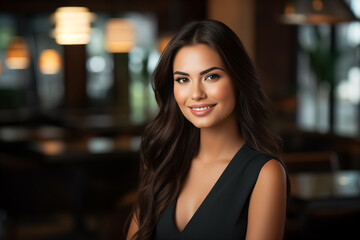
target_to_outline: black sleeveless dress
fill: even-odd
[[[165,212],[159,221],[156,227],[155,240],[227,240],[234,239],[238,240],[245,239],[246,235],[249,201],[250,196],[258,177],[260,171],[264,164],[275,157],[268,156],[258,152],[245,145],[243,145],[230,162],[193,216],[181,232],[177,228],[175,224],[174,219],[176,199]]]

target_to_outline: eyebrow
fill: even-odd
[[[200,71],[200,75],[203,75],[208,73],[214,70],[218,70],[216,69],[223,71],[225,71],[221,68],[217,67],[211,67],[207,69],[201,72]],[[174,75],[177,74],[177,75],[190,76],[188,73],[183,72],[179,71],[175,71],[174,74]]]

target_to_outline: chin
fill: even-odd
[[[203,128],[208,128],[213,126],[214,124],[210,122],[206,121],[190,121],[195,127],[200,129]]]

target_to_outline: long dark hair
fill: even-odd
[[[158,115],[149,124],[143,134],[140,153],[140,183],[135,213],[139,229],[135,236],[136,239],[152,239],[157,222],[163,213],[176,198],[187,174],[192,160],[198,152],[199,147],[200,131],[183,116],[175,101],[173,93],[173,60],[179,49],[185,46],[197,44],[207,44],[219,54],[229,75],[233,81],[237,96],[237,104],[235,108],[239,132],[247,146],[281,160],[281,140],[268,129],[268,119],[269,111],[268,102],[263,92],[254,67],[241,42],[235,33],[223,23],[213,20],[205,20],[190,23],[181,29],[177,35],[171,40],[162,54],[153,75],[153,86],[159,109]]]

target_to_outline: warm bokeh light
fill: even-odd
[[[3,70],[2,63],[0,60],[0,75],[2,75]]]
[[[61,70],[62,64],[62,60],[60,55],[56,50],[50,49],[45,49],[41,54],[39,58],[39,64],[40,72],[44,74],[56,74]]]
[[[50,140],[41,142],[38,143],[38,147],[44,154],[49,155],[57,155],[61,153],[65,150],[65,145],[62,141],[54,140]]]
[[[84,7],[60,7],[55,12],[52,17],[55,24],[55,28],[53,31],[53,35],[55,38],[57,43],[63,45],[73,45],[86,44],[90,41],[91,27],[91,22],[95,19],[95,14],[89,12],[88,8]]]
[[[338,24],[336,23],[355,21],[357,20],[353,13],[347,4],[343,3],[339,0],[329,0],[325,1],[319,0],[295,0],[290,3],[286,4],[284,10],[284,14],[280,16],[280,21],[286,24],[299,24],[297,25],[306,24],[318,25],[325,24]]]
[[[28,48],[23,37],[15,36],[12,40],[7,49],[5,56],[5,62],[6,66],[10,69],[27,69],[30,63],[30,56]]]
[[[113,18],[114,19],[109,19],[106,25],[106,50],[109,52],[115,53],[130,52],[133,47],[134,47],[135,43],[135,37],[134,28],[131,22],[127,19]]]
[[[323,4],[321,0],[313,0],[312,5],[314,9],[314,10],[319,11],[323,10]]]
[[[174,36],[170,35],[166,35],[166,36],[161,37],[158,42],[158,50],[161,54],[162,53],[172,38]]]
[[[294,6],[289,4],[289,5],[286,6],[284,10],[284,13],[287,14],[294,14],[295,13],[295,9]]]

